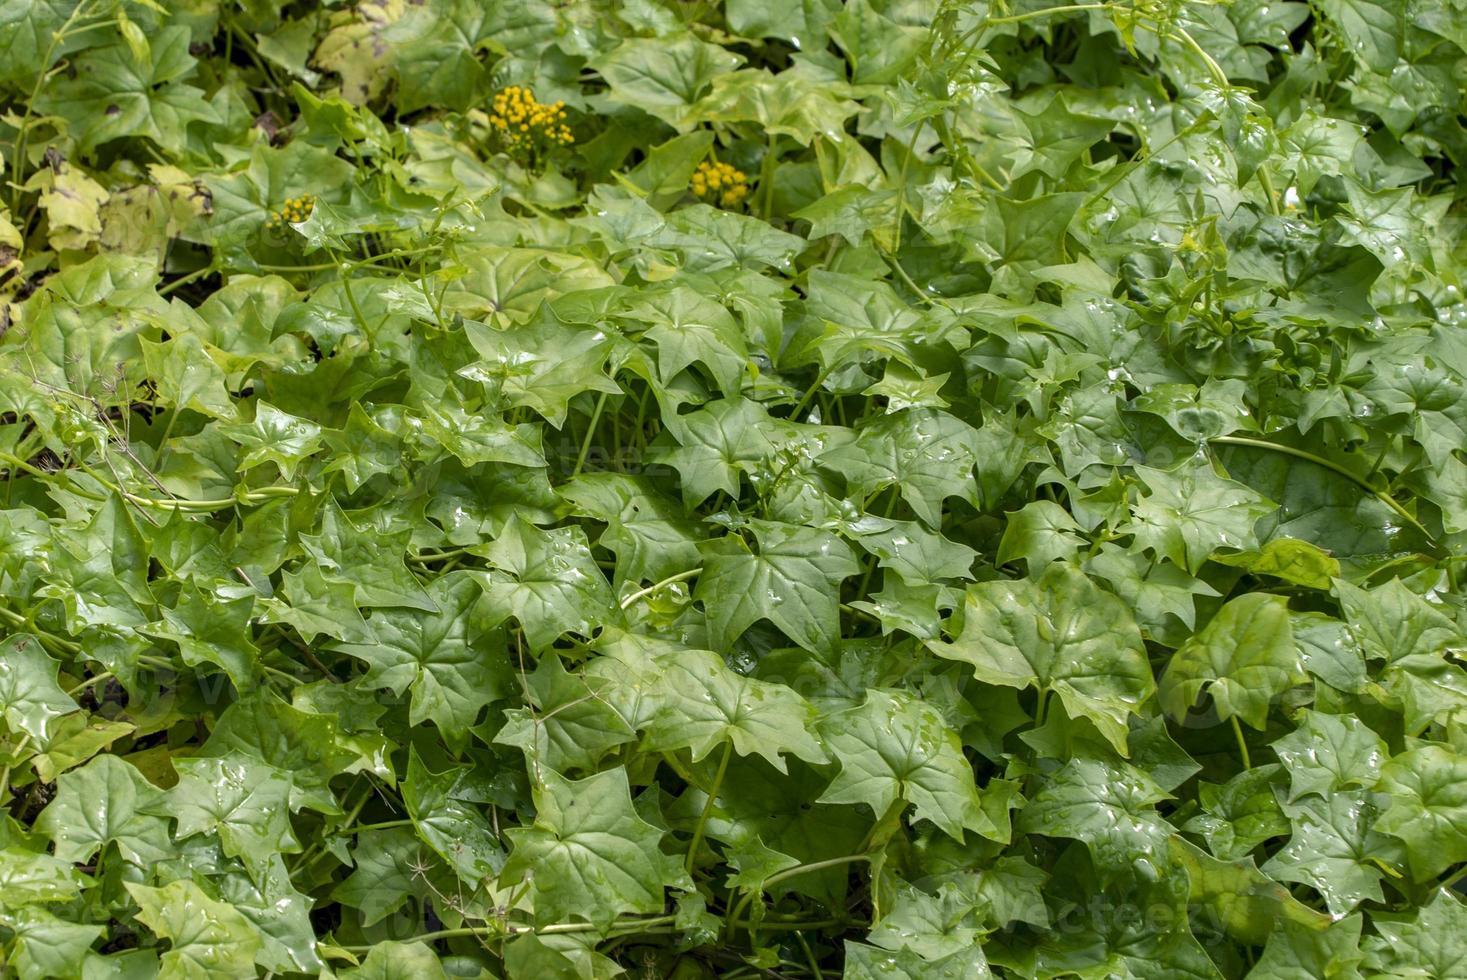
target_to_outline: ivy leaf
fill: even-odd
[[[1385,742],[1361,720],[1347,715],[1333,715],[1315,711],[1305,711],[1299,728],[1273,743],[1274,750],[1289,772],[1292,782],[1290,802],[1312,793],[1322,796],[1353,787],[1373,788],[1389,755]]]
[[[762,406],[747,400],[719,400],[681,419],[674,433],[679,446],[662,452],[659,459],[677,470],[682,479],[684,497],[689,505],[696,505],[718,490],[737,497],[740,473],[771,457],[782,440],[778,429]]]
[[[327,585],[347,584],[353,587],[356,605],[364,607],[404,607],[432,612],[437,611],[437,606],[405,566],[401,556],[407,551],[412,533],[406,530],[390,533],[356,525],[333,501],[322,508],[319,533],[299,535],[301,545],[319,566],[321,577]]]
[[[115,842],[125,860],[144,868],[169,857],[173,853],[165,819],[153,815],[162,794],[136,768],[113,755],[99,755],[83,767],[64,773],[58,779],[56,796],[37,819],[37,828],[53,839],[57,858],[84,864],[102,847]]]
[[[849,980],[978,980],[992,975],[980,949],[975,945],[938,959],[928,959],[910,950],[891,951],[848,941],[845,945],[845,976]]]
[[[487,559],[499,570],[487,577],[486,597],[497,613],[516,617],[531,648],[541,650],[566,631],[590,636],[594,624],[610,617],[611,593],[605,578],[592,557],[582,528],[572,527],[543,530],[516,517],[488,549]]]
[[[550,771],[543,772],[544,782],[534,789],[536,816],[532,825],[507,831],[514,848],[500,878],[507,883],[519,881],[533,870],[530,888],[537,923],[561,922],[573,915],[604,931],[618,915],[659,912],[664,908],[666,887],[691,887],[675,858],[659,850],[662,832],[641,818],[632,803],[626,772],[617,768],[578,780],[568,780]]]
[[[840,581],[860,571],[847,544],[829,532],[756,519],[749,523],[757,545],[757,553],[741,537],[733,536],[703,542],[704,567],[693,596],[706,607],[711,640],[717,647],[726,648],[758,620],[766,618],[800,646],[817,654],[832,651],[839,633],[838,602],[834,590]]]
[[[1127,754],[1126,718],[1150,697],[1155,687],[1139,631],[1121,601],[1099,589],[1087,576],[1065,564],[1051,564],[1038,579],[981,583],[967,588],[960,631],[951,642],[928,641],[928,647],[939,656],[972,664],[977,678],[985,683],[1057,693],[1071,717],[1088,717],[1122,755]]]
[[[423,942],[401,942],[388,940],[374,944],[360,966],[337,973],[344,980],[393,980],[397,978],[410,976],[424,980],[447,980],[447,976],[437,955]]]
[[[235,977],[254,972],[254,958],[261,946],[260,936],[246,918],[230,905],[211,898],[191,880],[178,880],[160,888],[127,882],[127,889],[139,906],[138,918],[157,936],[170,941],[170,949],[162,954],[159,975],[164,978],[216,978]]]
[[[597,543],[617,555],[617,580],[628,582],[655,582],[699,565],[697,525],[646,479],[617,473],[581,474],[558,490],[585,515],[608,524]]]
[[[420,901],[456,890],[457,883],[413,830],[400,827],[376,829],[358,834],[350,856],[355,870],[332,890],[330,898],[361,911],[363,925],[371,926],[395,912],[412,898]]]
[[[820,458],[820,463],[843,474],[853,492],[867,499],[881,489],[894,485],[917,514],[932,527],[940,527],[943,502],[955,495],[979,506],[972,473],[977,463],[977,431],[950,414],[929,409],[913,409],[883,416],[859,431],[853,443],[830,450]]]
[[[0,643],[0,710],[12,731],[30,736],[43,746],[47,745],[59,719],[78,710],[78,706],[56,682],[59,665],[46,654],[36,636],[17,632]]]
[[[1404,841],[1412,874],[1419,881],[1426,881],[1457,862],[1467,859],[1467,775],[1467,757],[1444,746],[1426,744],[1392,757],[1380,768],[1380,779],[1374,788],[1390,797],[1389,806],[1376,825],[1377,829]]]
[[[84,155],[104,143],[124,137],[146,137],[171,154],[180,154],[188,147],[187,131],[192,122],[220,122],[216,109],[203,97],[205,92],[183,81],[194,73],[196,62],[189,52],[190,31],[182,25],[168,25],[158,29],[148,42],[149,57],[141,65],[128,46],[120,42],[90,50],[80,56],[71,76],[44,90],[38,104],[45,111],[67,119]]]
[[[1379,935],[1366,939],[1366,966],[1384,976],[1450,977],[1462,971],[1467,964],[1467,947],[1461,939],[1467,926],[1467,906],[1445,889],[1439,889],[1413,915],[1385,914],[1373,917]]]
[[[193,666],[208,662],[222,667],[238,689],[248,689],[258,672],[259,651],[249,635],[255,601],[252,594],[226,600],[213,592],[192,587],[183,591],[172,608],[162,608],[164,622],[146,629],[147,635],[176,642],[184,663]]]
[[[784,752],[816,765],[827,761],[826,751],[811,733],[817,714],[806,700],[788,687],[740,675],[729,669],[720,657],[708,651],[672,650],[657,658],[655,672],[659,676],[657,716],[648,732],[649,748],[660,752],[688,748],[693,762],[701,761],[726,741],[741,756],[759,754],[780,772],[786,772]]]
[[[611,87],[613,97],[627,104],[640,107],[675,127],[684,128],[689,110],[712,79],[733,69],[742,59],[721,47],[698,39],[689,33],[668,38],[631,38],[624,40],[600,60],[596,66]]]
[[[1247,486],[1219,477],[1209,464],[1195,460],[1177,471],[1169,472],[1138,465],[1135,470],[1152,492],[1134,506],[1132,530],[1138,547],[1148,548],[1195,575],[1214,552],[1221,548],[1245,551],[1257,547],[1253,524],[1274,510],[1274,506]]]
[[[425,596],[435,612],[398,608],[376,610],[368,620],[373,642],[336,644],[336,648],[368,663],[367,683],[396,693],[411,692],[410,722],[415,724],[431,719],[450,739],[463,738],[483,707],[509,690],[510,665],[505,651],[492,641],[498,634],[482,610],[483,593],[471,572],[443,576],[432,583]]]
[[[1335,589],[1348,622],[1368,657],[1392,662],[1410,657],[1430,657],[1438,654],[1457,635],[1451,620],[1440,610],[1412,591],[1397,578],[1370,591],[1343,580],[1336,580]]]
[[[1288,844],[1263,865],[1262,871],[1278,880],[1309,884],[1323,896],[1332,915],[1343,916],[1363,901],[1383,900],[1380,884],[1383,873],[1371,860],[1384,852],[1380,850],[1380,838],[1374,827],[1382,797],[1362,791],[1336,792],[1325,799],[1310,797],[1284,807],[1293,824],[1293,833]]]
[[[1358,968],[1364,957],[1360,944],[1363,918],[1356,914],[1339,920],[1322,931],[1287,920],[1279,920],[1249,977],[1258,980],[1312,980],[1319,977],[1332,977],[1341,980],[1358,980],[1361,976]]]
[[[300,710],[282,701],[272,693],[262,690],[234,702],[220,716],[200,754],[211,757],[245,756],[290,773],[291,791],[290,808],[309,806],[323,813],[340,812],[329,785],[333,777],[365,762],[343,744],[339,725],[333,716]]]
[[[965,829],[996,839],[1003,835],[983,811],[974,776],[955,735],[947,730],[940,715],[930,706],[902,695],[870,690],[863,704],[826,717],[821,726],[826,742],[841,766],[841,772],[821,796],[822,803],[867,803],[879,820],[898,799],[913,805],[916,818],[929,820],[951,837],[961,840]]]
[[[292,785],[288,775],[270,766],[240,755],[220,758],[182,759],[173,764],[180,774],[179,783],[168,793],[158,814],[177,819],[175,834],[181,840],[200,834],[217,834],[225,854],[239,858],[259,876],[265,863],[278,853],[301,850],[291,827],[289,803]]]
[[[1211,696],[1219,716],[1223,721],[1236,716],[1261,731],[1274,698],[1307,679],[1294,640],[1285,599],[1261,593],[1250,593],[1229,601],[1203,629],[1192,637],[1173,656],[1161,680],[1160,703],[1174,719],[1182,720],[1205,688]]]
[[[1183,826],[1186,831],[1203,834],[1212,853],[1222,861],[1235,861],[1246,857],[1262,842],[1290,834],[1291,824],[1281,808],[1276,791],[1282,782],[1281,766],[1274,764],[1243,770],[1221,785],[1207,782],[1200,783],[1198,797],[1204,812],[1193,817]]]
[[[1017,829],[1024,832],[1084,841],[1099,868],[1112,875],[1120,869],[1134,867],[1143,878],[1155,879],[1166,862],[1167,840],[1174,830],[1155,810],[1155,804],[1170,797],[1144,773],[1128,765],[1113,766],[1096,760],[1074,759],[1050,777],[1019,814]]]
[[[440,773],[432,773],[423,763],[415,750],[409,756],[408,774],[403,784],[403,800],[420,835],[467,883],[475,886],[498,871],[504,865],[504,855],[486,817],[455,795],[464,771],[452,767]]]
[[[69,922],[40,908],[28,907],[0,915],[0,919],[14,934],[14,953],[12,964],[18,977],[24,980],[56,976],[81,975],[86,952],[107,929],[103,926]]]
[[[548,651],[540,659],[534,671],[523,677],[532,707],[506,709],[504,723],[493,738],[496,742],[519,747],[530,759],[563,773],[579,770],[594,771],[603,756],[613,748],[635,739],[635,731],[614,703],[616,683],[604,681],[600,678],[568,673],[559,655]]]

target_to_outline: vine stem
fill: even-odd
[[[705,828],[721,788],[732,753],[733,744],[731,740],[725,743],[723,752],[705,803],[699,816],[686,858],[686,868],[690,875],[695,865],[697,852],[703,841]]]
[[[1362,478],[1339,464],[1310,452],[1282,444],[1253,438],[1230,436],[1211,437],[1210,442],[1269,450],[1293,456],[1319,465],[1347,479],[1375,497],[1421,533],[1435,545],[1436,540],[1429,530],[1424,526],[1397,501],[1388,494],[1372,486]]]
[[[1240,724],[1237,715],[1231,715],[1230,721],[1239,749],[1244,770],[1248,770],[1252,768],[1250,756],[1244,735]]]
[[[575,466],[572,474],[572,478],[579,475],[583,468],[591,447],[593,438],[607,399],[607,393],[603,391],[599,395],[595,403],[585,435],[581,444]]]
[[[631,594],[621,601],[620,608],[624,610],[629,608],[638,601],[671,585],[694,577],[702,573],[703,569],[699,567],[678,573]]]
[[[744,895],[729,917],[726,926],[725,939],[730,939],[739,922],[740,915],[745,911],[756,895],[768,889],[773,885],[793,877],[847,864],[871,861],[870,855],[864,853],[843,856],[801,865],[776,873],[765,879],[758,891],[752,890],[746,891]]]
[[[1013,24],[1059,14],[1089,11],[1109,10],[1117,5],[1110,3],[1093,3],[1091,4],[1077,4],[1053,7],[997,18],[990,18],[984,21],[981,26],[985,27],[996,25]]]

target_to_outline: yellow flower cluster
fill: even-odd
[[[508,150],[515,151],[534,148],[537,144],[554,145],[568,145],[574,142],[573,134],[566,123],[567,113],[564,102],[538,103],[529,87],[509,86],[494,96],[490,121]]]
[[[278,211],[272,211],[266,223],[267,230],[274,232],[280,231],[288,224],[304,221],[310,216],[313,210],[315,201],[314,195],[304,194],[297,197],[288,198]]]
[[[691,179],[691,188],[694,194],[701,198],[715,200],[724,208],[733,208],[740,204],[748,195],[747,175],[726,163],[712,163],[705,161],[698,165]]]

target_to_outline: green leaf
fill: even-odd
[[[1168,472],[1138,465],[1136,470],[1151,492],[1134,507],[1132,527],[1138,546],[1151,549],[1194,575],[1217,549],[1249,550],[1255,548],[1254,522],[1273,511],[1273,505],[1244,485],[1219,477],[1207,463],[1193,462],[1178,471]]]
[[[778,426],[772,423],[766,410],[755,402],[744,400],[718,400],[681,419],[673,431],[679,446],[662,453],[658,460],[675,468],[681,477],[684,499],[690,505],[696,505],[718,490],[737,498],[740,473],[750,472],[756,465],[772,457],[784,440]]]
[[[1467,962],[1467,945],[1462,942],[1463,930],[1467,925],[1467,907],[1446,889],[1438,889],[1426,903],[1409,915],[1380,915],[1373,918],[1379,934],[1366,940],[1366,967],[1381,976],[1409,976],[1446,978],[1462,971]]]
[[[1215,617],[1173,655],[1160,684],[1160,703],[1175,720],[1183,720],[1204,690],[1209,693],[1221,721],[1236,716],[1256,729],[1264,729],[1271,704],[1282,693],[1307,680],[1293,636],[1285,599],[1260,593],[1248,593],[1226,603]]]
[[[79,974],[84,957],[92,945],[106,930],[104,926],[70,923],[42,909],[31,907],[0,917],[0,921],[14,932],[14,956],[12,964],[21,980],[38,980],[38,978]]]
[[[337,775],[370,762],[361,758],[344,743],[336,717],[299,710],[267,691],[263,690],[235,701],[221,715],[203,748],[202,755],[219,758],[242,755],[289,773],[291,787],[290,806],[293,810],[306,805],[324,813],[340,812],[329,786],[330,780]]]
[[[1339,980],[1358,980],[1361,976],[1358,968],[1364,956],[1360,949],[1362,916],[1347,916],[1322,931],[1282,919],[1278,922],[1249,977],[1258,980],[1312,980],[1319,977],[1330,977]]]
[[[716,647],[726,648],[756,622],[766,618],[796,643],[816,654],[832,651],[839,635],[839,609],[835,589],[842,580],[860,571],[847,545],[828,531],[758,520],[749,523],[757,545],[756,553],[742,537],[732,536],[703,542],[704,567],[693,596],[706,608],[711,639]]]
[[[173,764],[180,774],[179,783],[168,792],[165,805],[156,812],[176,818],[175,836],[181,840],[200,834],[217,834],[224,853],[239,859],[258,872],[276,854],[301,850],[291,827],[289,803],[292,783],[287,773],[240,755],[221,758],[181,759]]]
[[[557,490],[584,515],[608,524],[596,543],[617,555],[617,580],[628,582],[655,582],[698,565],[698,527],[675,503],[657,491],[650,480],[618,473],[581,474]]]
[[[992,976],[980,949],[975,945],[936,960],[926,959],[911,950],[891,951],[848,941],[845,945],[845,970],[842,976],[849,980],[971,980]]]
[[[393,914],[412,898],[421,902],[429,897],[454,891],[458,884],[438,861],[431,849],[410,829],[395,827],[388,829],[365,831],[357,835],[351,853],[354,870],[331,891],[331,898],[360,911],[363,925],[370,926]]]
[[[1203,835],[1212,853],[1222,861],[1235,861],[1246,857],[1265,841],[1289,834],[1291,826],[1280,805],[1276,791],[1282,782],[1282,771],[1279,765],[1265,765],[1243,770],[1221,785],[1205,782],[1199,785],[1198,798],[1204,812],[1192,817],[1182,829]]]
[[[1376,825],[1377,829],[1404,841],[1413,877],[1424,882],[1467,856],[1467,757],[1443,746],[1426,744],[1392,757],[1380,768],[1380,778],[1375,788],[1389,797],[1389,806]]]
[[[1292,786],[1289,798],[1291,802],[1309,794],[1324,796],[1353,787],[1373,788],[1389,755],[1385,742],[1361,720],[1347,715],[1333,715],[1315,711],[1306,711],[1298,728],[1273,743],[1274,750],[1290,774]]]
[[[697,39],[688,33],[669,38],[628,38],[600,59],[595,66],[610,86],[612,94],[618,101],[641,108],[674,126],[684,128],[690,109],[713,78],[731,70],[743,59],[719,46]]]
[[[145,629],[147,635],[176,642],[184,663],[192,666],[207,663],[222,667],[238,690],[248,689],[258,672],[259,651],[249,636],[255,602],[252,594],[224,600],[213,592],[191,588],[182,592],[173,608],[162,608],[163,623]]]
[[[365,607],[404,607],[431,612],[438,611],[435,603],[407,568],[401,557],[408,548],[412,535],[408,529],[387,534],[370,526],[358,526],[331,501],[321,511],[320,531],[315,534],[300,534],[299,539],[302,546],[319,567],[323,582],[329,585],[350,584],[355,594],[355,605]]]
[[[866,803],[880,819],[898,799],[912,805],[916,818],[928,820],[949,835],[961,841],[965,829],[996,839],[1004,836],[983,811],[973,771],[965,758],[959,742],[932,707],[905,696],[869,690],[863,705],[833,714],[822,721],[822,732],[832,753],[840,763],[841,771],[819,799],[831,803]]]
[[[423,942],[401,942],[388,940],[375,944],[359,966],[337,973],[344,980],[395,980],[402,977],[412,977],[424,980],[448,980],[439,957]]]
[[[407,777],[403,784],[403,798],[420,836],[468,883],[475,886],[502,868],[504,861],[503,852],[485,815],[457,796],[469,795],[458,786],[466,775],[464,770],[451,767],[440,773],[430,772],[415,752],[410,753]]]
[[[1068,512],[1053,501],[1040,500],[1027,503],[1021,510],[1011,514],[999,545],[998,562],[1005,564],[1022,557],[1031,573],[1038,572],[1053,561],[1070,559],[1085,540],[1078,533],[1082,530]]]
[[[188,146],[187,127],[196,122],[219,122],[217,110],[203,98],[205,92],[183,81],[195,72],[196,60],[189,54],[190,32],[184,26],[172,25],[160,28],[149,40],[149,57],[140,64],[127,45],[120,42],[91,49],[78,57],[74,72],[44,90],[37,106],[68,120],[82,153],[89,154],[99,145],[124,137],[146,137],[170,153],[181,154]]]
[[[532,871],[530,890],[537,923],[568,921],[573,916],[604,930],[620,914],[661,912],[667,887],[691,887],[674,857],[659,850],[662,832],[639,816],[631,800],[626,772],[617,768],[579,780],[568,780],[548,770],[534,792],[536,815],[533,825],[507,831],[514,847],[501,877],[506,883],[519,881]]]
[[[821,464],[843,474],[852,492],[866,499],[885,487],[896,486],[915,512],[932,527],[941,527],[943,502],[954,495],[979,506],[972,473],[977,461],[977,432],[961,420],[946,413],[925,409],[913,409],[883,416],[858,432],[855,441],[827,452],[820,459]]]
[[[1174,830],[1155,810],[1155,804],[1170,797],[1145,774],[1126,764],[1114,766],[1094,760],[1075,759],[1053,774],[1020,813],[1017,825],[1019,831],[1084,841],[1098,867],[1108,873],[1131,867],[1143,878],[1155,880],[1167,863],[1167,840]]]
[[[1126,721],[1156,689],[1139,632],[1124,605],[1070,566],[1058,563],[1049,565],[1038,579],[981,583],[967,588],[960,630],[951,642],[929,641],[927,646],[939,656],[972,664],[977,678],[985,683],[1057,693],[1070,716],[1089,718],[1122,755],[1127,754]]]
[[[56,796],[37,819],[37,828],[52,838],[57,858],[84,864],[108,843],[116,843],[124,859],[143,868],[170,856],[172,849],[165,819],[153,815],[162,792],[151,785],[136,768],[112,755],[97,756],[86,765],[58,777]]]
[[[1320,8],[1337,24],[1350,51],[1372,69],[1388,73],[1396,64],[1404,29],[1400,10],[1390,5],[1377,3],[1372,0],[1324,0]]]
[[[246,918],[228,904],[212,899],[192,881],[180,880],[158,888],[127,882],[127,889],[139,906],[138,918],[160,938],[169,940],[171,948],[161,956],[159,978],[195,979],[236,977],[254,972],[254,958],[261,946],[260,936]]]
[[[59,665],[46,654],[38,638],[31,634],[17,633],[0,642],[0,710],[12,732],[31,736],[42,746],[48,744],[59,719],[78,710],[78,706],[55,681]]]
[[[811,763],[827,762],[826,751],[811,733],[817,714],[807,701],[787,686],[747,677],[730,670],[715,653],[696,650],[668,650],[646,666],[658,677],[657,712],[648,731],[649,748],[658,751],[690,749],[692,762],[699,762],[727,741],[740,756],[760,755],[781,772],[788,771],[782,755],[786,753]]]
[[[510,663],[503,648],[492,641],[500,634],[485,615],[483,593],[473,573],[458,573],[434,580],[425,596],[436,612],[397,608],[379,609],[368,620],[372,642],[337,644],[335,648],[368,663],[367,683],[399,695],[410,691],[410,723],[417,724],[431,719],[449,739],[462,739],[484,706],[509,691]]]
[[[567,631],[589,636],[595,623],[607,621],[611,614],[611,595],[608,583],[594,562],[582,528],[572,527],[544,530],[516,517],[488,549],[487,558],[499,570],[489,575],[485,584],[486,600],[499,617],[513,615],[520,624],[531,649],[541,650]]]
[[[1384,875],[1374,860],[1383,854],[1380,836],[1374,827],[1383,797],[1363,791],[1341,791],[1323,799],[1310,797],[1286,806],[1285,811],[1293,823],[1293,833],[1288,844],[1263,865],[1263,871],[1278,880],[1308,884],[1321,894],[1333,916],[1343,916],[1363,901],[1383,901],[1380,880]]]
[[[1192,902],[1206,905],[1216,916],[1216,922],[1230,936],[1248,944],[1261,944],[1276,924],[1289,923],[1314,931],[1324,930],[1332,919],[1308,907],[1293,897],[1286,888],[1263,875],[1250,859],[1225,862],[1211,858],[1178,836],[1170,840],[1172,858],[1186,874],[1189,882],[1189,897]]]

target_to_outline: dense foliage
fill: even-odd
[[[366,0],[353,4],[124,0],[0,1],[0,493],[0,949],[10,975],[38,977],[458,977],[1247,978],[1467,977],[1467,688],[1461,560],[1467,552],[1467,311],[1459,166],[1467,155],[1467,4],[1460,0],[1129,0],[1053,6],[929,0]]]

